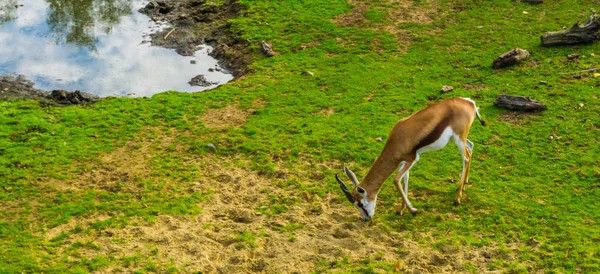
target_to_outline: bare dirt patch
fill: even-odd
[[[245,124],[249,115],[253,113],[256,109],[264,107],[266,102],[259,100],[254,102],[252,107],[248,109],[243,109],[236,105],[228,105],[223,108],[210,109],[205,112],[200,118],[201,121],[203,121],[205,126],[209,128],[218,129],[225,129],[231,127],[239,127]]]
[[[194,179],[184,182],[193,191],[212,194],[210,199],[200,204],[202,214],[184,216],[160,215],[153,221],[130,219],[129,224],[122,228],[88,229],[94,222],[108,220],[109,215],[100,213],[85,217],[73,217],[69,222],[46,231],[44,237],[49,241],[59,236],[65,237],[54,251],[56,256],[67,256],[71,260],[91,260],[97,257],[114,258],[120,263],[99,269],[96,273],[110,273],[118,270],[128,272],[144,269],[149,264],[155,264],[158,270],[172,266],[186,273],[197,271],[204,273],[308,273],[316,270],[325,272],[360,266],[365,259],[387,265],[389,270],[398,265],[401,271],[417,271],[421,273],[447,273],[468,272],[466,265],[484,272],[497,259],[512,260],[494,245],[481,248],[449,246],[435,249],[421,242],[437,242],[437,238],[426,232],[390,232],[377,223],[360,221],[356,210],[345,203],[338,193],[328,193],[322,196],[303,191],[303,184],[325,184],[330,180],[322,175],[321,170],[328,168],[341,168],[341,162],[317,163],[308,159],[303,160],[303,166],[292,171],[284,164],[277,165],[284,176],[262,175],[248,168],[251,162],[239,156],[218,156],[210,153],[202,156],[185,154],[186,150],[182,149],[177,152],[186,164],[198,171]],[[144,155],[153,155],[177,143],[173,141],[178,132],[154,132],[154,137],[126,145],[101,157],[98,165],[66,185],[74,185],[81,189],[111,186],[132,177],[151,181],[152,158]],[[347,260],[347,266],[336,264]],[[81,233],[72,233],[76,227]],[[75,243],[82,247],[73,249]],[[375,268],[380,272],[386,272],[381,268]],[[453,214],[452,218],[461,218]]]
[[[534,117],[538,116],[540,112],[533,112],[511,111],[507,111],[500,114],[500,115],[498,119],[499,121],[504,122],[515,125],[522,125],[524,124]]]
[[[109,153],[100,156],[95,162],[91,163],[84,167],[84,171],[73,180],[64,181],[66,180],[51,179],[45,184],[51,188],[60,191],[90,189],[97,189],[112,192],[119,191],[121,192],[136,193],[140,190],[137,185],[143,178],[147,179],[152,171],[152,164],[157,151],[162,151],[173,144],[174,140],[179,133],[174,129],[164,130],[160,128],[146,128],[140,134],[137,140],[131,141]],[[175,151],[181,151],[181,146],[175,145]]]
[[[386,5],[374,7],[374,5],[368,1],[349,1],[351,4],[355,4],[355,7],[345,14],[340,15],[332,20],[341,27],[356,27],[377,30],[383,30],[395,35],[401,49],[406,50],[412,41],[411,35],[406,30],[402,28],[401,24],[406,23],[412,23],[431,24],[435,18],[441,16],[435,7],[437,3],[433,0],[429,0],[425,2],[400,0],[389,0]],[[371,8],[375,8],[387,14],[387,18],[385,23],[372,23],[366,18],[365,13]]]

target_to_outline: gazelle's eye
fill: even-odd
[[[361,202],[357,202],[357,206],[361,208],[363,208],[363,204]]]
[[[363,194],[365,193],[365,190],[359,187],[358,186],[357,191],[358,193]]]

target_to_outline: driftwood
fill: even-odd
[[[543,104],[538,101],[530,99],[529,97],[523,96],[515,96],[500,94],[494,103],[495,106],[511,110],[534,111],[539,111],[547,109],[546,105]]]
[[[518,48],[517,48],[503,54],[493,61],[492,67],[496,69],[497,69],[508,66],[513,65],[526,59],[530,56],[529,52],[526,50]]]
[[[577,21],[570,29],[560,31],[544,33],[541,37],[541,46],[548,47],[562,45],[569,45],[585,43],[591,43],[597,39],[598,35],[597,33],[600,28],[600,18],[596,17],[595,11],[593,12],[584,23],[580,25]]]
[[[275,55],[271,45],[270,45],[263,40],[262,42],[261,40],[261,46],[263,51],[266,56],[271,57]]]

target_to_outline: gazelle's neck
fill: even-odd
[[[367,191],[369,200],[374,199],[378,193],[386,179],[392,174],[399,165],[400,161],[393,158],[392,153],[381,153],[369,170],[367,174],[359,185],[361,187]]]

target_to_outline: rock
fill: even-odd
[[[198,86],[207,87],[218,84],[217,82],[211,82],[207,81],[204,75],[201,74],[194,77],[188,82],[190,85],[191,86]]]
[[[580,58],[580,55],[578,54],[570,54],[565,57],[570,61],[574,61]]]
[[[62,90],[54,90],[46,97],[53,100],[57,103],[63,105],[70,105],[88,103],[94,102],[100,99],[99,97],[94,95],[77,90],[73,92],[70,92]]]
[[[213,72],[216,70],[213,68],[209,68],[208,70],[209,72]]]
[[[382,137],[377,137],[375,140],[380,142],[384,140],[383,139]]]
[[[216,150],[216,146],[213,144],[208,144],[207,147],[210,151],[215,152]]]
[[[540,80],[542,81],[538,82],[543,85],[547,85],[548,84],[547,81]]]
[[[305,71],[301,74],[307,75],[314,76],[314,73],[310,71]]]
[[[447,93],[455,89],[451,86],[443,86],[441,89],[441,93]]]
[[[149,14],[166,14],[172,11],[175,8],[169,3],[168,2],[170,1],[158,0],[151,0],[145,7],[140,10],[142,13]]]
[[[523,49],[517,48],[514,49],[509,51],[503,54],[493,61],[492,68],[497,69],[504,67],[513,65],[527,59],[530,55],[528,51]]]
[[[195,60],[190,60],[190,64],[195,64],[198,62]]]
[[[264,54],[269,57],[271,57],[275,55],[271,45],[267,43],[263,40],[261,42],[261,46]]]

